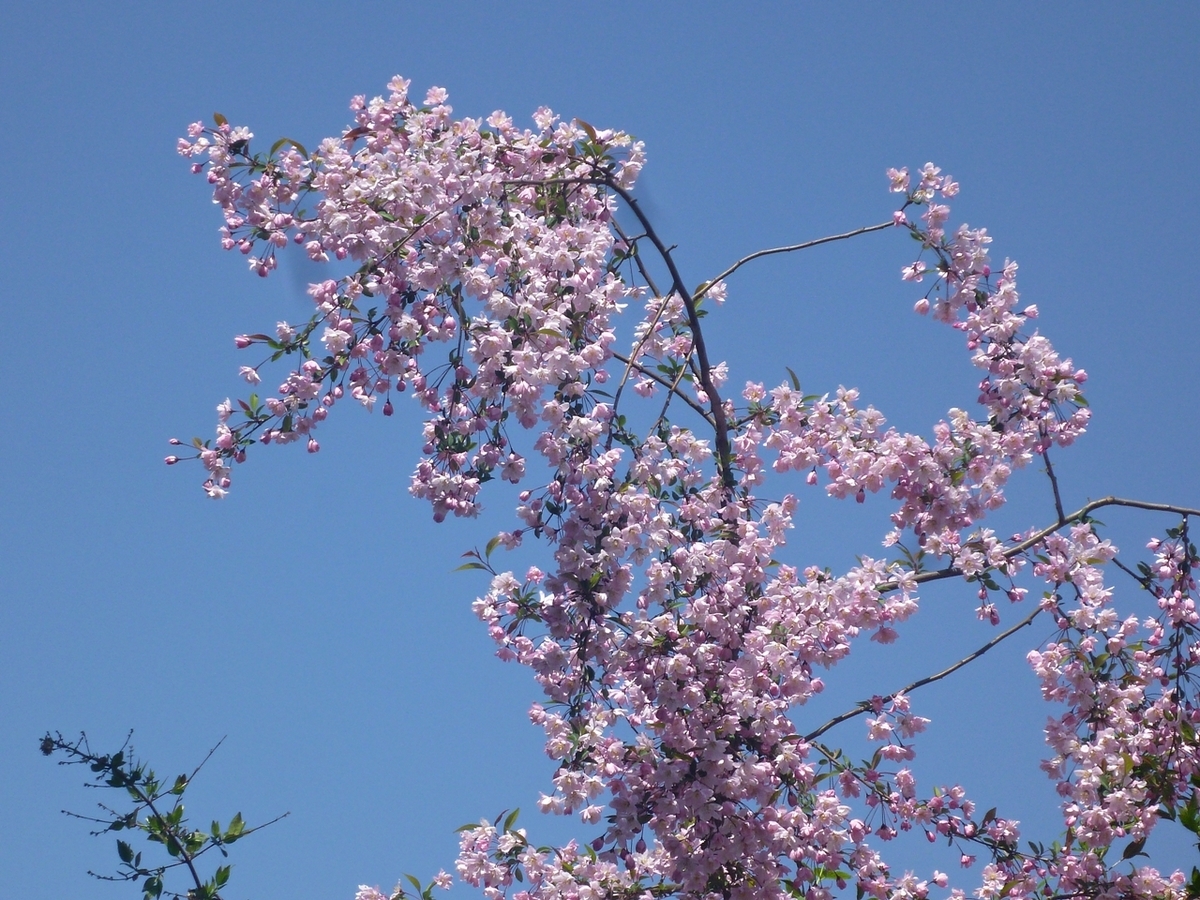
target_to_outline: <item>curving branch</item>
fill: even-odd
[[[732,491],[736,484],[732,469],[732,454],[724,406],[711,379],[711,367],[697,312],[695,300],[685,284],[668,247],[662,240],[632,194],[616,182],[609,174],[601,182],[624,200],[640,223],[647,237],[652,243],[667,267],[672,280],[672,290],[680,296],[686,308],[693,341],[693,347],[699,366],[699,376],[702,388],[709,399],[714,427],[718,464],[726,491]]]
[[[1153,511],[1174,513],[1183,516],[1200,516],[1200,510],[1182,506],[1121,498],[1110,495],[1087,503],[1077,511],[1065,516],[1060,516],[1059,521],[1038,531],[1003,552],[1006,559],[1010,559],[1038,544],[1049,535],[1074,522],[1084,521],[1094,510],[1110,506],[1115,506]],[[917,574],[908,581],[920,584],[964,575],[960,567],[948,567],[936,571]],[[896,580],[882,583],[875,588],[882,594],[898,589],[900,585]]]
[[[836,241],[848,239],[860,235],[889,228],[895,227],[895,222],[890,220],[876,225],[862,227],[848,232],[824,237],[792,245],[756,251],[740,259],[695,293],[695,299],[699,300],[712,286],[722,281],[750,262],[766,256],[797,251]]]
[[[879,699],[883,703],[890,702],[900,695],[909,693],[919,688],[943,679],[983,655],[988,651],[1021,629],[1031,624],[1042,611],[1039,606],[1025,618],[988,642],[972,653],[945,669],[932,675],[919,679],[906,686]],[[874,700],[866,700],[859,703],[855,708],[835,716],[813,731],[803,736],[803,742],[810,743],[838,724],[874,709]]]

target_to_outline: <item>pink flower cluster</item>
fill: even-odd
[[[862,896],[924,900],[950,878],[893,872],[883,851],[906,831],[947,844],[963,867],[986,855],[976,897],[1182,897],[1182,878],[1114,862],[1106,853],[1115,840],[1142,840],[1164,808],[1179,809],[1195,795],[1195,554],[1184,531],[1152,546],[1156,560],[1137,579],[1159,604],[1158,618],[1119,618],[1099,568],[1116,554],[1084,516],[1058,515],[1049,528],[1005,541],[977,523],[1002,504],[1011,473],[1082,434],[1089,415],[1079,387],[1087,377],[1030,327],[1036,308],[1019,308],[1013,262],[991,272],[984,230],[945,229],[957,184],[927,164],[914,188],[906,170],[888,172],[905,203],[892,220],[919,240],[923,257],[901,270],[908,282],[932,281],[916,309],[961,331],[981,378],[978,417],[953,408],[928,438],[896,431],[852,389],[805,397],[796,385],[746,385],[741,406],[719,397],[727,367],[704,357],[696,300],[674,274],[671,290],[659,292],[636,261],[648,247],[675,264],[648,226],[630,238],[614,219],[642,164],[642,147],[623,134],[537,112],[534,130],[518,130],[505,115],[455,120],[440,88],[415,105],[398,77],[387,99],[354,99],[355,125],[311,154],[289,141],[252,156],[245,128],[192,126],[180,152],[208,158],[208,178],[226,218],[221,240],[265,276],[286,244],[303,245],[312,260],[353,260],[353,273],[310,286],[317,313],[307,324],[234,339],[301,360],[270,398],[221,403],[217,439],[197,444],[209,495],[222,496],[250,444],[304,441],[346,395],[369,410],[408,390],[429,414],[411,493],[430,502],[435,517],[475,515],[487,480],[541,481],[520,493],[518,530],[502,534],[476,562],[494,576],[474,609],[497,643],[499,657],[530,667],[546,698],[529,711],[559,767],[540,809],[578,817],[596,833],[588,843],[536,849],[511,821],[465,830],[456,870],[490,899],[662,896],[824,900],[853,882]],[[908,763],[929,720],[913,711],[911,690],[871,698],[832,722],[801,725],[805,705],[863,634],[887,643],[918,609],[918,585],[935,577],[964,577],[979,598],[979,617],[999,624],[996,591],[1019,603],[1029,591],[1017,578],[1049,586],[1040,608],[1055,618],[1060,636],[1030,657],[1047,699],[1067,707],[1047,731],[1053,756],[1046,766],[1064,795],[1065,841],[1048,849],[1019,850],[1017,822],[977,808],[956,784],[919,790]],[[798,501],[790,493],[769,501],[761,493],[770,473],[800,472],[839,499],[887,491],[896,505],[885,544],[904,551],[892,562],[865,557],[845,574],[782,562]],[[518,543],[526,532],[548,541],[555,567],[519,576],[491,569],[491,549]],[[831,728],[862,713],[876,756],[858,764],[820,739]],[[664,391],[651,427],[635,434],[624,405]],[[629,354],[617,351],[615,315],[644,298]],[[697,413],[693,429],[667,416],[675,400]],[[700,292],[718,303],[726,294],[721,282]],[[260,366],[244,366],[242,378],[257,384]],[[384,896],[364,887],[359,900]]]
[[[1100,565],[1116,557],[1115,547],[1099,538],[1091,525],[1082,524],[1047,538],[1035,571],[1055,587],[1042,603],[1057,619],[1059,638],[1028,656],[1046,699],[1064,705],[1067,711],[1047,724],[1047,740],[1055,755],[1044,764],[1064,799],[1066,839],[1055,865],[1061,890],[1087,894],[1110,881],[1117,894],[1153,896],[1180,892],[1181,878],[1165,878],[1147,867],[1111,878],[1104,856],[1114,842],[1126,839],[1139,848],[1160,817],[1160,809],[1176,810],[1194,796],[1200,773],[1200,747],[1195,736],[1200,717],[1194,686],[1195,672],[1200,661],[1193,570],[1200,564],[1184,530],[1174,532],[1174,540],[1150,542],[1155,564],[1140,566],[1143,585],[1157,600],[1158,616],[1121,616],[1113,606],[1113,591],[1105,584]]]
[[[379,399],[390,415],[392,394],[411,389],[431,415],[425,431],[427,454],[414,477],[413,493],[432,502],[436,517],[476,515],[479,486],[497,475],[518,481],[523,467],[505,435],[510,417],[528,429],[549,412],[544,400],[553,393],[555,410],[577,404],[610,355],[610,318],[634,292],[610,269],[612,201],[604,182],[630,187],[642,164],[641,147],[622,134],[559,121],[548,109],[537,112],[537,131],[519,130],[500,112],[483,121],[453,118],[443,90],[432,89],[420,108],[409,101],[406,80],[395,79],[388,99],[355,100],[356,125],[339,139],[325,140],[310,158],[289,144],[279,153],[251,156],[249,131],[222,123],[213,131],[194,124],[179,149],[186,156],[208,155],[208,179],[225,216],[222,245],[243,252],[260,276],[274,270],[276,251],[294,241],[315,260],[350,259],[361,264],[351,276],[310,286],[317,314],[303,329],[281,328],[278,336],[241,335],[238,346],[268,345],[274,357],[297,353],[304,361],[263,405],[251,398],[242,424],[224,424],[215,446],[204,453],[210,495],[222,497],[229,484],[229,466],[252,442],[283,443],[304,439],[346,395],[371,410]],[[449,359],[426,367],[421,356],[435,342],[450,345]],[[258,367],[243,367],[243,376],[258,382]]]
[[[954,556],[961,552],[963,530],[1003,503],[1003,489],[1014,468],[1022,467],[1053,445],[1068,446],[1085,428],[1090,414],[1079,389],[1087,374],[1061,359],[1042,335],[1022,335],[1022,329],[1037,312],[1031,307],[1017,314],[1016,264],[1008,261],[994,280],[985,248],[991,240],[984,231],[961,226],[949,240],[943,227],[949,208],[931,201],[956,194],[959,186],[928,164],[908,203],[926,203],[923,229],[900,218],[936,262],[930,269],[920,260],[903,271],[931,272],[937,277],[916,308],[923,313],[930,309],[928,296],[934,296],[933,315],[965,333],[974,364],[985,371],[978,399],[986,415],[976,420],[960,409],[949,410],[948,421],[937,424],[932,445],[920,436],[883,429],[885,418],[873,408],[857,409],[858,391],[839,389],[835,398],[805,398],[790,385],[779,386],[766,402],[761,386],[753,385],[748,398],[757,401],[770,427],[763,445],[777,452],[776,471],[824,468],[830,479],[828,493],[839,498],[853,496],[861,502],[865,494],[892,485],[892,497],[903,501],[892,517],[897,529],[890,538],[893,542],[910,528],[925,551]],[[893,186],[903,191],[908,185],[907,171],[890,170]]]

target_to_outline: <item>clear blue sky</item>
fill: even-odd
[[[995,256],[1019,259],[1023,297],[1041,307],[1040,328],[1089,372],[1094,427],[1058,464],[1068,507],[1111,493],[1200,505],[1196,266],[1200,201],[1200,7],[1192,3],[834,4],[607,3],[307,2],[262,6],[0,0],[0,202],[5,438],[0,444],[0,798],[0,897],[134,897],[132,888],[93,883],[84,871],[111,867],[115,853],[57,810],[89,808],[78,773],[59,771],[35,752],[45,729],[85,730],[103,747],[136,728],[135,745],[168,775],[190,768],[219,737],[229,737],[193,790],[197,818],[292,816],[236,850],[231,897],[349,900],[360,880],[389,887],[402,870],[428,876],[454,860],[454,826],[518,805],[530,810],[552,767],[524,715],[536,688],[523,671],[500,663],[468,606],[484,584],[471,573],[450,574],[461,554],[511,521],[499,500],[481,522],[437,527],[405,490],[417,449],[415,414],[334,417],[314,458],[293,447],[259,452],[223,504],[202,497],[199,470],[161,465],[168,437],[212,433],[214,403],[239,389],[232,335],[305,316],[307,267],[289,265],[263,283],[217,246],[218,213],[173,146],[188,123],[218,110],[268,142],[283,134],[309,144],[344,127],[351,95],[380,93],[392,74],[447,87],[459,114],[482,115],[501,107],[523,122],[538,105],[636,134],[648,147],[641,194],[691,281],[702,281],[747,251],[879,222],[890,213],[884,169],[935,160],[963,184],[955,214],[995,235]],[[897,280],[911,242],[887,233],[748,268],[711,324],[711,354],[730,360],[734,380],[780,381],[790,365],[814,393],[854,384],[898,426],[926,433],[949,406],[973,404],[977,377],[953,334],[911,314],[912,289]],[[1005,802],[1037,838],[1053,837],[1053,791],[1036,766],[1046,709],[1016,646],[917,701],[935,723],[918,753],[919,775],[943,767],[986,803]],[[893,689],[988,639],[961,584],[933,592],[899,644],[830,676],[826,716],[862,694]],[[877,553],[887,504],[833,508],[810,492],[790,551],[797,562],[845,566],[858,553]],[[1044,478],[1025,471],[999,524],[1004,531],[1049,521]],[[1166,521],[1113,514],[1114,536],[1130,551]],[[559,840],[571,826],[526,815],[534,839]],[[1182,863],[1182,843],[1164,838],[1159,852]]]

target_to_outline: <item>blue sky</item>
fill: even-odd
[[[402,870],[428,876],[453,862],[456,825],[534,802],[552,767],[524,713],[536,692],[526,673],[497,661],[468,604],[485,586],[473,573],[451,574],[462,553],[510,522],[501,499],[477,522],[437,526],[405,490],[418,447],[416,414],[335,416],[315,458],[287,447],[257,453],[222,504],[204,499],[198,469],[162,466],[167,437],[211,434],[215,402],[238,391],[233,335],[306,315],[309,266],[287,261],[264,283],[216,245],[220,217],[173,148],[188,123],[218,110],[268,143],[283,134],[309,144],[344,127],[351,95],[381,93],[392,74],[447,87],[458,113],[479,116],[501,107],[523,122],[539,105],[644,139],[649,160],[638,190],[690,281],[702,281],[745,253],[887,219],[886,167],[935,161],[962,182],[954,216],[990,229],[995,256],[1018,259],[1023,297],[1041,308],[1040,329],[1091,374],[1092,431],[1056,461],[1068,508],[1108,493],[1200,505],[1196,256],[1200,202],[1200,8],[1192,4],[833,4],[604,3],[295,3],[268,8],[0,1],[0,257],[6,326],[0,334],[8,437],[0,445],[0,809],[9,821],[0,848],[0,897],[133,897],[132,888],[92,882],[85,870],[110,868],[116,854],[59,809],[87,810],[94,797],[35,752],[45,729],[86,730],[98,746],[117,745],[132,727],[136,746],[165,774],[188,770],[224,734],[227,740],[190,793],[197,819],[291,817],[236,849],[231,897],[349,898],[360,881],[390,886]],[[730,360],[733,380],[781,381],[789,365],[813,393],[854,384],[899,427],[926,433],[948,407],[973,404],[977,379],[953,333],[909,312],[915,296],[897,277],[912,243],[890,232],[749,267],[730,283],[730,302],[709,320],[710,355]],[[962,680],[928,689],[917,710],[935,720],[917,763],[1013,807],[1035,837],[1052,837],[1054,792],[1037,768],[1046,709],[1021,658],[1029,644],[989,655]],[[864,694],[893,689],[987,640],[964,586],[941,586],[896,646],[854,659],[831,676],[827,707],[799,714],[817,721]],[[796,561],[841,567],[879,549],[887,503],[839,506],[806,493],[791,550]],[[1048,522],[1045,479],[1032,469],[1019,477],[998,531]],[[1168,520],[1112,514],[1113,536],[1130,552]],[[586,832],[526,815],[535,840]],[[1164,835],[1158,852],[1184,863],[1183,842]]]

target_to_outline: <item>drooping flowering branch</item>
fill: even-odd
[[[520,492],[519,527],[493,542],[511,547],[529,533],[548,542],[554,567],[518,575],[492,569],[490,548],[471,563],[494,576],[474,607],[505,659],[530,667],[546,698],[529,712],[559,767],[541,810],[578,816],[597,832],[588,844],[536,849],[511,820],[465,830],[457,872],[491,899],[644,896],[825,899],[853,882],[860,896],[923,900],[949,876],[894,874],[882,852],[905,831],[954,846],[965,866],[986,855],[978,897],[1183,897],[1184,878],[1112,859],[1119,844],[1137,848],[1159,817],[1192,809],[1197,775],[1195,555],[1183,507],[1104,498],[1065,516],[1055,484],[1055,523],[1006,541],[978,523],[1001,505],[1011,474],[1086,430],[1085,375],[1031,327],[1037,307],[1019,309],[1015,263],[991,270],[985,230],[945,227],[958,185],[933,166],[888,172],[904,203],[885,227],[907,230],[922,249],[902,277],[930,284],[915,308],[960,331],[981,374],[978,417],[953,408],[929,438],[895,431],[851,389],[805,396],[798,383],[745,386],[741,404],[720,397],[728,367],[708,357],[698,302],[724,300],[724,279],[753,259],[881,230],[884,224],[749,255],[693,292],[632,192],[643,151],[629,136],[539,111],[524,132],[500,112],[484,121],[452,118],[444,90],[432,89],[418,107],[398,77],[388,98],[354,99],[355,125],[311,154],[288,141],[256,156],[245,128],[192,126],[180,152],[208,159],[206,172],[225,217],[223,243],[267,276],[287,243],[302,244],[312,260],[352,259],[356,271],[309,287],[317,310],[308,323],[235,339],[299,361],[274,396],[221,404],[217,439],[196,442],[210,496],[221,497],[251,445],[303,441],[316,453],[315,429],[347,395],[369,410],[409,390],[428,414],[411,493],[430,502],[435,518],[478,515],[481,486],[494,478],[541,483]],[[962,577],[979,597],[978,616],[999,625],[998,593],[1017,604],[1038,584],[1038,610],[956,666],[955,672],[1045,611],[1059,633],[1029,656],[1047,699],[1066,708],[1051,731],[1048,770],[1066,799],[1062,842],[1019,852],[1017,823],[976,807],[955,784],[919,791],[907,763],[926,724],[904,690],[872,700],[866,726],[876,754],[860,764],[816,740],[859,709],[813,730],[794,720],[864,633],[884,643],[918,610],[920,583]],[[896,503],[885,544],[900,554],[893,562],[866,557],[844,574],[782,563],[797,498],[762,499],[767,479],[794,471],[838,499],[887,492]],[[1142,620],[1117,615],[1102,567],[1116,555],[1088,514],[1108,504],[1174,512],[1185,517],[1140,575],[1161,614]],[[650,429],[636,434],[620,404],[632,373],[635,397],[667,396]],[[645,305],[628,353],[617,352],[616,316],[631,303]],[[650,244],[671,276],[669,290],[660,292],[637,248]],[[682,397],[697,416],[699,432],[666,417],[672,397]],[[614,359],[624,367],[614,396],[604,393]],[[638,221],[632,237],[615,221],[622,209]],[[241,370],[255,384],[262,365]]]

